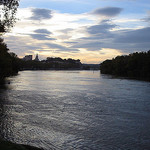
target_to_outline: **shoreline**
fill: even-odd
[[[100,71],[101,75],[107,75],[111,78],[109,79],[119,79],[124,80],[122,79],[128,80],[132,80],[141,81],[150,82],[150,79],[148,78],[134,77],[121,76],[112,74],[101,73]]]
[[[5,150],[44,150],[44,149],[32,146],[28,145],[20,144],[12,143],[12,142],[1,139],[0,140],[0,149]]]

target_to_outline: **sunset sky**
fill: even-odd
[[[150,49],[150,0],[20,0],[20,5],[18,10],[17,15],[18,20],[14,28],[11,29],[11,32],[4,35],[5,42],[7,43],[9,49],[14,52],[20,57],[22,57],[29,54],[34,55],[38,53],[41,61],[47,57],[58,57],[67,58],[80,59],[82,63],[99,63],[103,61],[117,56],[127,54],[138,51],[146,51]]]

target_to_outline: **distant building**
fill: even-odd
[[[39,61],[38,54],[37,54],[34,60],[37,61]]]
[[[32,55],[27,55],[22,59],[25,61],[31,61],[32,59]]]

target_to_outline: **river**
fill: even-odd
[[[101,75],[99,71],[23,71],[16,76],[8,78],[6,88],[0,89],[0,136],[6,139],[16,143],[26,144],[41,147],[47,150],[53,149],[56,150],[109,150],[150,150],[150,82],[122,79],[117,79],[107,75]]]

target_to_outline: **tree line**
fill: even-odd
[[[148,80],[150,81],[150,50],[146,52],[139,52],[133,53],[128,55],[118,56],[117,57],[112,59],[113,60],[106,60],[100,64],[100,69],[102,74],[109,74],[113,75],[126,77],[135,78],[141,79]]]
[[[72,58],[67,59],[63,59],[59,57],[53,57],[55,58],[49,57],[47,57],[46,60],[39,61],[33,60],[26,61],[22,60],[20,60],[20,65],[19,63],[20,70],[43,70],[58,69],[79,69],[81,67],[81,63],[79,59],[78,60],[70,59]]]
[[[16,54],[12,53],[10,53],[8,47],[7,49],[7,45],[4,42],[2,38],[0,38],[0,83],[4,81],[4,78],[15,74],[17,73],[19,69],[19,65],[18,65],[20,60],[17,56]]]
[[[19,5],[19,0],[1,0],[0,3],[0,83],[2,83],[3,82],[5,77],[12,75],[18,72],[19,68],[18,67],[18,63],[19,59],[18,59],[16,54],[12,53],[10,53],[8,47],[7,49],[7,45],[4,42],[2,38],[2,35],[10,30],[11,27],[13,27],[16,21],[16,15],[17,9]]]

